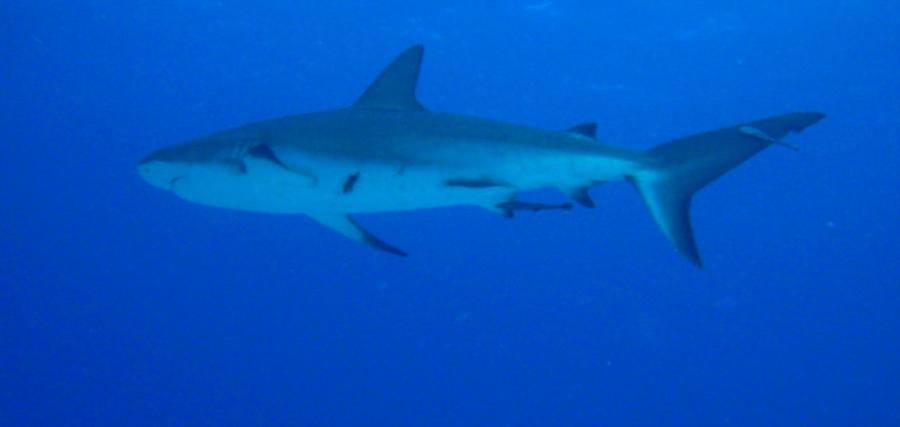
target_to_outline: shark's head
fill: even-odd
[[[138,173],[149,184],[170,192],[182,199],[207,206],[256,211],[275,212],[299,212],[312,201],[310,190],[314,193],[317,178],[301,169],[293,169],[282,163],[267,144],[259,142],[260,138],[250,134],[221,133],[219,134],[164,148],[149,154],[138,164]]]
[[[138,166],[138,173],[144,180],[150,184],[165,190],[172,190],[177,182],[179,180],[190,176],[195,166],[194,162],[189,162],[181,159],[179,155],[179,146],[174,146],[155,151],[141,160]]]
[[[234,157],[234,151],[238,148],[233,144],[226,144],[216,140],[203,139],[160,149],[150,154],[140,161],[138,168],[139,175],[150,184],[165,190],[172,191],[181,196],[183,191],[188,188],[209,187],[240,176],[246,172],[245,166],[240,159]]]

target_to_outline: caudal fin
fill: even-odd
[[[772,144],[788,145],[780,140],[791,132],[799,132],[823,119],[824,113],[792,113],[708,132],[676,140],[656,147],[646,152],[648,159],[645,167],[630,176],[629,180],[638,189],[657,224],[678,252],[701,268],[702,261],[694,239],[689,212],[693,194],[706,185]]]

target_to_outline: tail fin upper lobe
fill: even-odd
[[[693,236],[689,213],[691,200],[695,192],[772,144],[783,144],[780,140],[791,132],[799,132],[824,118],[824,113],[792,113],[682,138],[656,147],[646,152],[648,158],[646,167],[627,178],[638,189],[657,224],[679,253],[701,268],[702,261]]]

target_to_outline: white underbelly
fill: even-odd
[[[342,164],[318,164],[311,175],[297,173],[267,161],[252,158],[246,160],[246,173],[239,174],[223,170],[205,171],[177,181],[172,189],[175,194],[188,201],[217,207],[267,213],[342,212],[355,213],[407,210],[456,205],[495,205],[512,197],[516,189],[504,186],[473,188],[447,186],[448,179],[468,176],[466,171],[421,167],[398,167],[378,164],[355,168]]]

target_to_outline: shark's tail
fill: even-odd
[[[792,113],[687,137],[663,144],[648,151],[645,166],[627,178],[638,189],[657,224],[679,253],[702,268],[702,262],[693,235],[689,214],[691,200],[695,192],[770,145],[775,144],[790,146],[780,140],[790,132],[799,132],[822,119],[824,115],[820,113]]]

